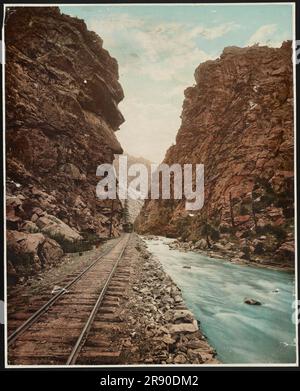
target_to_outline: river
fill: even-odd
[[[186,304],[193,312],[201,324],[201,328],[210,343],[217,351],[217,357],[222,363],[231,364],[296,363],[295,326],[292,321],[295,285],[294,273],[232,264],[227,261],[217,260],[192,252],[181,252],[177,250],[171,250],[167,244],[169,239],[160,238],[156,240],[146,240],[149,249],[159,260],[164,268],[181,290]],[[261,306],[248,305],[243,302],[246,297],[253,298],[261,302]],[[188,265],[191,269],[182,267]]]

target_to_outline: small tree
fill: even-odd
[[[211,245],[210,241],[209,236],[211,232],[210,229],[211,227],[209,223],[208,225],[207,219],[206,219],[202,228],[202,230],[201,234],[204,236],[205,236],[208,248],[212,247],[211,246]]]
[[[233,227],[235,227],[234,216],[233,209],[233,205],[231,191],[229,194],[230,213],[232,226]]]
[[[254,200],[253,190],[252,189],[251,196],[251,209],[253,221],[254,221],[255,231],[257,231],[257,221],[255,209]]]

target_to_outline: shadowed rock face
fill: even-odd
[[[122,88],[118,81],[118,64],[102,46],[102,39],[94,33],[87,30],[84,21],[61,14],[57,7],[26,7],[22,8],[10,8],[6,16],[5,34],[6,44],[6,120],[7,194],[17,201],[9,203],[8,228],[21,231],[24,222],[45,215],[55,216],[77,232],[88,231],[101,236],[107,236],[109,231],[109,221],[110,203],[97,201],[95,192],[97,182],[96,169],[99,164],[112,162],[115,154],[122,153],[122,149],[114,133],[124,120],[117,106],[124,96]],[[113,234],[118,236],[121,213],[121,205],[117,200],[114,204]]]
[[[203,238],[207,239],[211,243],[231,241],[237,251],[244,251],[244,256],[252,258],[265,256],[280,261],[293,260],[294,252],[294,210],[293,183],[294,179],[293,164],[293,79],[291,42],[286,42],[278,49],[255,46],[247,48],[226,47],[219,59],[201,64],[195,71],[196,85],[185,90],[185,99],[183,104],[182,123],[177,135],[176,144],[167,151],[164,162],[169,164],[176,163],[203,163],[205,167],[205,203],[203,209],[190,216],[184,209],[184,201],[147,201],[137,222],[137,227],[141,232],[165,235],[194,241]]]

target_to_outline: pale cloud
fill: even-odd
[[[197,64],[212,57],[199,48],[196,41],[199,37],[203,39],[210,40],[218,38],[239,27],[236,23],[226,23],[213,27],[198,26],[175,22],[163,22],[147,21],[137,18],[133,18],[126,14],[122,14],[114,17],[108,17],[103,20],[92,20],[89,24],[89,28],[97,32],[104,40],[104,46],[113,51],[114,47],[120,48],[123,41],[127,46],[132,46],[134,50],[141,53],[142,60],[140,61],[135,58],[130,57],[128,53],[124,53],[123,59],[119,56],[118,60],[123,69],[121,70],[123,74],[131,71],[145,73],[145,69],[153,68],[149,73],[149,77],[153,77],[154,80],[165,80],[170,79],[174,76],[169,74],[165,68],[171,69],[171,74],[173,66],[176,70],[184,68],[190,62]]]
[[[199,27],[194,28],[191,32],[191,37],[195,37],[198,35],[200,35],[208,40],[213,40],[217,38],[221,37],[230,32],[239,28],[240,27],[238,24],[231,22],[227,23],[226,23],[213,27],[209,28]]]
[[[101,30],[101,33],[106,33],[106,35],[110,34],[114,32],[125,31],[129,29],[139,29],[143,27],[145,23],[142,19],[138,18],[134,18],[127,14],[122,14],[118,15],[113,15],[109,16],[108,14],[105,18],[101,18],[93,19],[89,21],[89,27],[95,31]]]
[[[122,69],[122,75],[131,72],[138,73],[146,75],[156,81],[171,80],[175,78],[179,81],[186,81],[186,76],[190,70],[189,75],[193,76],[193,69],[201,62],[211,59],[211,55],[200,49],[197,46],[196,40],[199,35],[205,36],[210,39],[221,35],[221,30],[218,26],[217,30],[198,28],[187,29],[185,25],[177,23],[159,23],[151,29],[135,31],[134,33],[127,32],[128,38],[137,51],[143,52],[139,60],[128,58],[124,62]],[[222,30],[224,32],[230,27],[224,27]],[[183,71],[184,75],[179,72]]]
[[[250,46],[255,44],[259,44],[266,45],[270,43],[271,43],[273,37],[275,32],[276,32],[277,28],[276,24],[267,24],[269,25],[264,25],[259,28],[249,39],[248,42],[248,46]]]
[[[212,59],[213,57],[201,50],[197,48],[188,49],[179,52],[175,50],[164,60],[160,62],[150,62],[144,65],[140,70],[142,74],[147,75],[156,81],[161,81],[174,80],[182,84],[185,82],[186,87],[193,81],[193,74],[195,67],[199,65],[199,63]],[[189,70],[188,76],[187,74],[187,70]]]
[[[143,156],[158,163],[163,159],[165,152],[174,141],[181,121],[180,117],[184,95],[184,89],[194,84],[194,70],[202,62],[213,59],[212,55],[201,48],[199,41],[212,41],[238,28],[236,23],[225,23],[210,27],[179,22],[161,21],[142,19],[124,14],[115,16],[106,15],[103,20],[99,19],[90,21],[88,27],[98,33],[104,41],[104,45],[118,60],[121,83],[124,87],[125,97],[119,107],[126,120],[117,135],[124,149],[130,154]]]
[[[161,23],[146,31],[139,31],[135,36],[136,41],[144,50],[149,59],[152,61],[158,60],[162,56],[171,56],[184,55],[189,51],[194,51],[197,47],[196,39],[200,37],[210,40],[218,38],[239,27],[237,24],[231,23],[225,23],[216,27],[206,28],[202,26],[194,27],[179,23]]]

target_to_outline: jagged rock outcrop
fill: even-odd
[[[118,108],[118,104],[123,98],[123,90],[118,81],[118,64],[102,46],[102,39],[93,32],[88,31],[83,20],[61,14],[58,7],[13,7],[8,9],[5,21],[6,55],[6,151],[7,193],[7,227],[12,231],[23,231],[23,241],[29,241],[24,237],[41,232],[53,240],[58,235],[62,238],[79,239],[82,232],[104,237],[108,236],[110,229],[111,202],[96,200],[96,185],[100,178],[96,178],[96,167],[103,163],[113,163],[114,154],[122,153],[122,149],[114,133],[124,120]],[[119,235],[122,210],[121,202],[117,201],[114,205],[113,227],[112,232],[114,236]],[[17,257],[11,257],[10,261],[16,269],[18,265]],[[16,234],[8,236],[8,246],[10,246],[10,238]],[[48,238],[44,243],[49,243]]]
[[[177,163],[203,163],[205,168],[205,196],[204,207],[191,215],[184,209],[184,201],[171,200],[147,201],[138,219],[137,228],[140,232],[165,235],[195,242],[204,238],[208,247],[227,246],[233,248],[239,257],[253,260],[257,259],[276,260],[283,263],[287,261],[293,263],[294,259],[294,185],[293,88],[292,51],[290,42],[284,42],[280,48],[273,48],[256,46],[244,48],[232,47],[225,48],[219,59],[200,64],[195,73],[196,85],[185,90],[185,97],[182,114],[182,123],[177,135],[176,144],[167,151],[164,162],[168,164]]]

